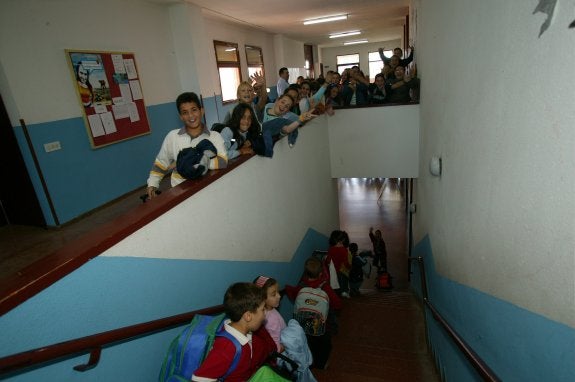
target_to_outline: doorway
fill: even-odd
[[[7,164],[4,168],[4,179],[8,180],[0,190],[0,227],[11,225],[27,225],[45,227],[46,223],[39,203],[22,156],[20,149],[1,96],[0,97],[0,156],[3,163]]]

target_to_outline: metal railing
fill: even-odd
[[[203,309],[164,318],[100,333],[31,350],[0,358],[0,375],[11,373],[52,361],[75,357],[89,353],[90,357],[87,363],[75,366],[74,370],[82,372],[92,369],[98,365],[103,347],[153,334],[189,323],[196,314],[214,315],[224,312],[223,304]]]
[[[422,297],[424,305],[429,309],[433,317],[447,333],[452,339],[456,345],[461,351],[469,362],[485,381],[492,382],[501,382],[499,378],[480,357],[463,339],[441,315],[429,300],[427,284],[424,261],[423,257],[408,257],[408,265],[415,261],[418,263],[421,282]]]

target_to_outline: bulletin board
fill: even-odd
[[[82,108],[87,131],[93,149],[151,133],[146,111],[139,74],[133,52],[104,52],[80,50],[66,50],[66,54],[73,79],[74,86]]]

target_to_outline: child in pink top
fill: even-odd
[[[265,314],[266,320],[264,325],[267,330],[276,344],[277,351],[281,353],[284,349],[280,342],[280,336],[281,332],[286,326],[286,322],[276,309],[279,305],[281,297],[279,290],[279,283],[275,279],[264,276],[260,276],[253,282],[258,286],[264,289],[266,294],[265,305]]]

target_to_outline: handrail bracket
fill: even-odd
[[[73,367],[73,369],[80,372],[84,372],[90,370],[94,368],[98,365],[100,359],[102,347],[97,347],[92,349],[90,353],[90,357],[88,361],[88,363],[79,365]]]

